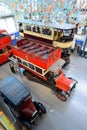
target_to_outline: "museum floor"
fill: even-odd
[[[87,130],[87,59],[82,57],[77,56],[73,54],[72,53],[71,59],[71,63],[67,66],[63,70],[66,75],[73,78],[77,79],[78,83],[76,88],[71,94],[71,95],[66,102],[63,102],[58,99],[52,92],[50,89],[42,85],[28,80],[24,77],[22,78],[18,75],[12,74],[9,68],[9,63],[3,64],[5,65],[0,66],[0,81],[10,75],[14,75],[15,76],[28,87],[32,94],[32,96],[35,100],[39,100],[40,101],[46,106],[47,110],[47,116],[46,114],[43,118],[36,121],[37,126],[36,124],[32,129],[33,130]]]

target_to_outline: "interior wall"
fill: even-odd
[[[66,21],[66,17],[70,15],[70,17],[73,13],[73,8],[75,5],[75,0],[72,0],[70,3],[70,0],[8,0],[5,2],[5,1],[5,0],[2,1],[4,2],[6,3],[7,2],[7,4],[9,4],[13,11],[15,15],[16,19],[29,19],[31,14],[32,14],[37,17],[38,14],[41,15],[41,18],[48,21],[54,20],[52,21],[62,22]],[[68,2],[68,7],[67,5]]]
[[[82,0],[79,4],[77,0],[71,0],[73,1],[67,0],[5,0],[7,1],[3,0],[0,0],[1,1],[7,3],[9,5],[13,12],[16,20],[26,19],[30,19],[30,16],[34,16],[34,20],[37,20],[38,15],[39,17],[39,19],[44,19],[46,21],[51,22],[49,21],[56,22],[54,21],[62,23],[65,22],[70,22],[74,23],[72,22],[78,23],[78,21],[82,21],[81,22],[86,20],[87,22],[87,13],[86,13],[87,11],[83,12],[79,11],[79,7],[81,11],[81,7],[82,8],[87,5],[87,2],[84,2],[87,0]],[[77,6],[78,4],[78,9],[76,8]],[[68,2],[68,7],[67,5]],[[81,18],[82,15],[82,20]],[[31,18],[32,20],[32,17]]]
[[[14,15],[15,15],[15,12],[11,5],[12,4],[12,0],[0,0],[0,2],[3,2],[7,4],[5,5],[8,5],[11,9]]]
[[[9,16],[7,17],[7,16],[4,16],[3,18],[1,17],[1,23],[3,21],[3,23],[1,24],[1,28],[3,28],[4,27],[9,33],[12,33],[12,29],[13,29],[13,31],[17,31],[18,30],[18,25],[17,25],[17,16],[14,9],[12,8],[12,2],[14,2],[14,0],[0,0],[0,2],[4,3],[9,6],[10,9],[12,10],[12,14],[13,14],[13,16]],[[12,28],[9,30],[9,27],[12,26]],[[8,20],[8,23],[7,20]],[[2,25],[2,24],[4,24]],[[8,19],[9,19],[9,20]],[[11,21],[10,20],[11,20]],[[10,21],[10,22],[9,21]],[[13,27],[14,26],[14,27]]]

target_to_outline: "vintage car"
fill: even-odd
[[[20,124],[21,125],[21,130],[26,130],[24,129],[28,130],[31,129],[32,123],[33,125],[35,121],[38,117],[44,115],[42,114],[46,114],[46,109],[42,103],[35,101],[32,100],[31,94],[29,90],[18,80],[12,76],[10,76],[8,77],[2,81],[0,83],[0,100],[1,98],[6,105],[8,109],[10,109],[13,114]]]

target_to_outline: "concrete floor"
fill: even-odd
[[[9,67],[9,63],[3,64],[5,65],[0,66],[0,80],[1,80],[8,76],[12,74],[13,75],[17,77],[20,80],[29,88],[32,93],[33,98],[38,100],[40,101],[46,106],[47,110],[47,115],[40,119],[36,122],[38,124],[32,129],[35,130],[87,130],[87,84],[86,86],[87,80],[87,59],[77,56],[73,55],[71,57],[71,63],[63,70],[66,75],[70,77],[72,77],[78,80],[78,84],[76,88],[71,94],[71,95],[66,102],[63,102],[58,99],[57,98],[54,94],[52,94],[51,90],[42,85],[28,80],[24,77],[22,79],[19,75],[15,75],[11,73]]]

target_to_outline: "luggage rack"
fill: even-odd
[[[24,51],[30,53],[28,54],[32,54],[36,56],[38,55],[39,56],[42,58],[46,58],[46,60],[49,56],[50,55],[51,55],[53,51],[54,53],[55,48],[51,47],[52,46],[47,46],[43,44],[39,43],[39,41],[29,39],[29,40],[24,41],[22,44],[22,46],[21,44],[18,48]],[[46,55],[46,56],[45,57],[45,55]]]
[[[46,69],[46,70],[54,63],[61,58],[61,53],[62,49],[53,47],[51,46],[46,45],[46,43],[44,42],[40,42],[42,41],[35,40],[29,38],[25,39],[24,40],[22,39],[21,41],[17,42],[17,46],[16,47],[12,47],[13,53],[16,58],[16,60],[17,58],[19,62],[17,63],[21,64],[21,62],[19,61],[28,62],[25,64],[29,63],[41,68],[42,69]]]

